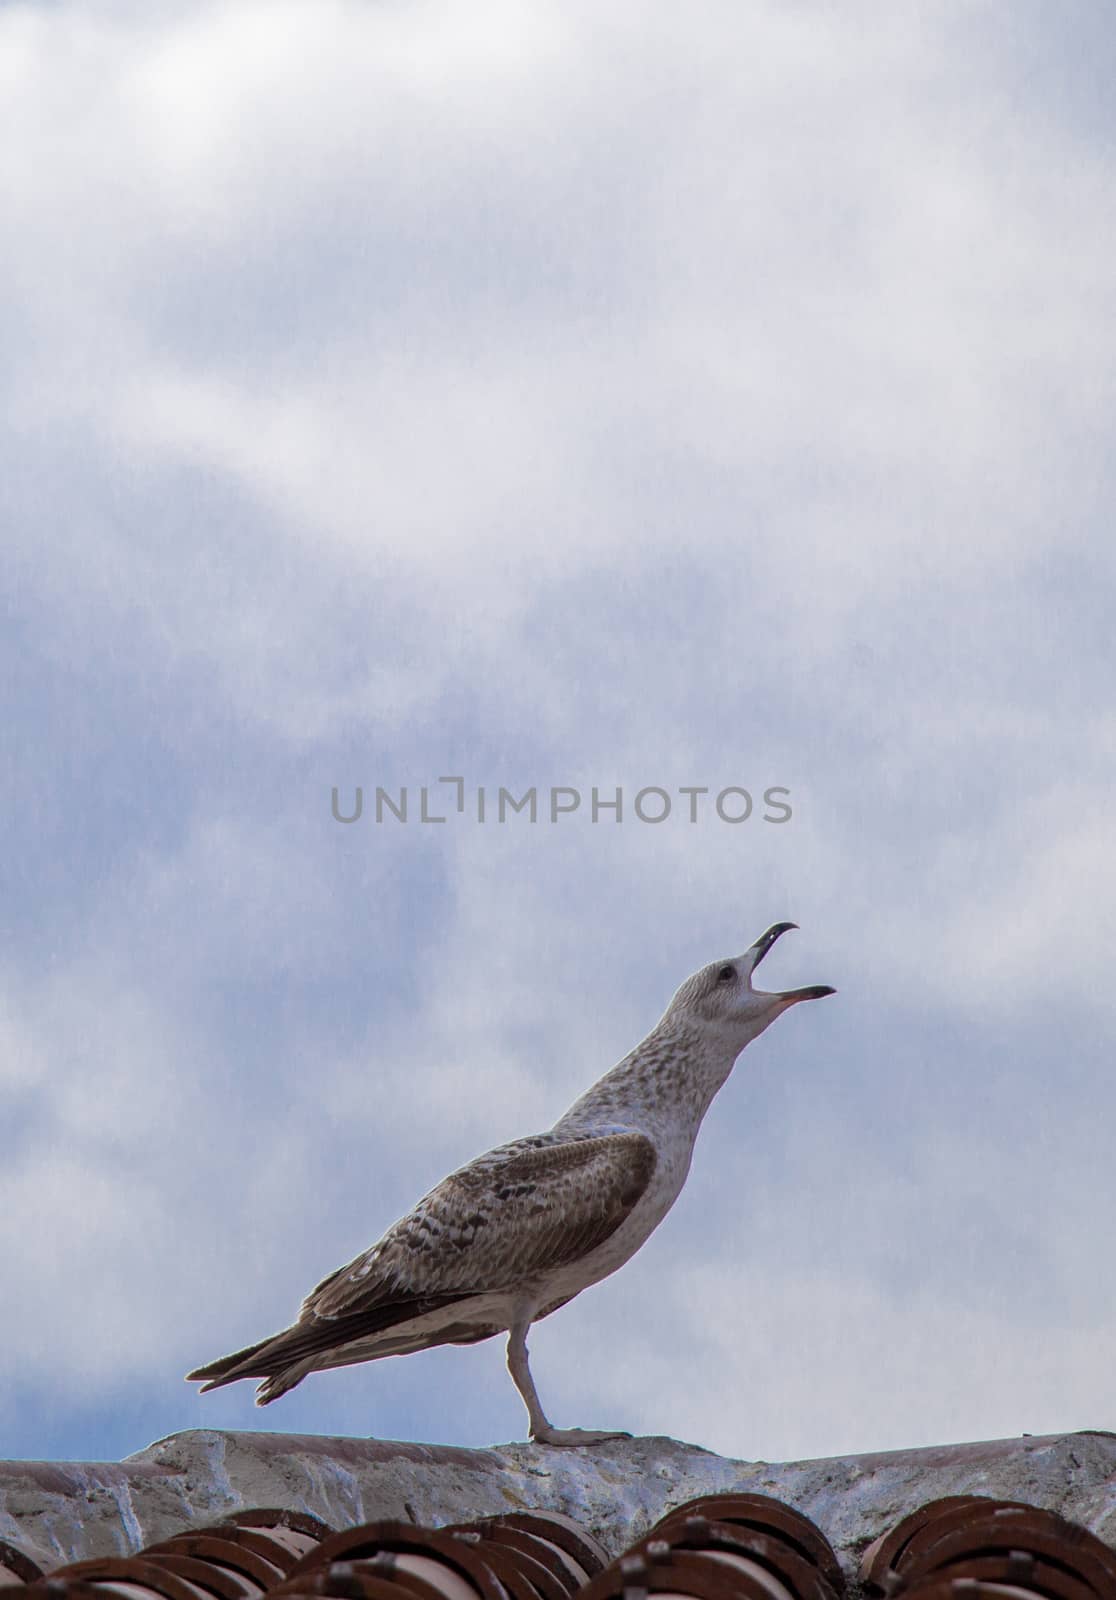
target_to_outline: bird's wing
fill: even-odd
[[[587,1255],[620,1227],[646,1189],[657,1163],[653,1142],[638,1132],[619,1133],[573,1140],[545,1134],[499,1147],[446,1178],[372,1248],[322,1281],[303,1303],[297,1321],[281,1333],[189,1374],[212,1389],[245,1377],[264,1377],[260,1404],[278,1397],[328,1356],[471,1298],[513,1289]],[[427,1343],[486,1337],[485,1324],[466,1321],[442,1325]],[[353,1359],[368,1359],[373,1352],[366,1349]],[[545,1315],[564,1300],[546,1306]]]
[[[367,1252],[320,1283],[303,1304],[298,1323],[365,1318],[379,1309],[411,1302],[444,1304],[458,1299],[515,1288],[526,1279],[567,1265],[590,1253],[618,1229],[646,1189],[657,1161],[653,1143],[636,1131],[572,1140],[542,1135],[497,1148],[446,1178]]]

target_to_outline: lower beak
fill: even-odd
[[[815,985],[780,993],[775,997],[785,1006],[790,1006],[800,1001],[818,999],[838,992],[833,987],[822,985]]]

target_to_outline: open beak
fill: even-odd
[[[749,979],[777,941],[785,932],[796,929],[797,925],[790,922],[782,922],[771,926],[755,942],[748,953],[753,957],[749,971]],[[772,996],[786,1007],[801,1001],[820,998],[837,992],[833,987],[822,985],[815,985],[788,991],[778,992]]]

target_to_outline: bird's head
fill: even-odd
[[[820,998],[837,992],[829,986],[817,985],[780,992],[767,992],[753,988],[752,975],[779,938],[797,925],[783,921],[767,929],[742,955],[711,963],[686,980],[677,991],[665,1015],[664,1022],[698,1028],[703,1032],[714,1033],[734,1046],[737,1054],[784,1012],[800,1001]]]

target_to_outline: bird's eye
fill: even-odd
[[[717,981],[720,983],[728,983],[734,981],[736,977],[736,969],[730,965],[726,965],[720,969],[717,975]]]

